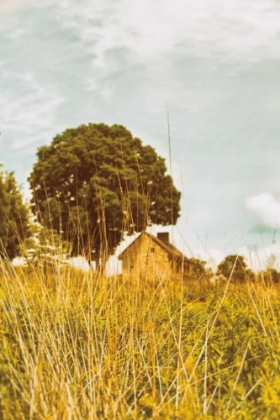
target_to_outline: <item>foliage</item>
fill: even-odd
[[[0,165],[0,256],[8,257],[11,259],[15,257],[17,253],[17,249],[20,243],[25,239],[28,234],[29,215],[27,206],[23,204],[22,194],[15,180],[13,173],[3,171]]]
[[[29,224],[30,228],[31,236],[24,241],[20,248],[21,255],[25,258],[26,262],[32,265],[38,265],[44,267],[48,265],[55,265],[59,263],[67,264],[71,251],[71,244],[61,238],[61,236],[54,230],[50,230],[35,222],[34,222]]]
[[[121,278],[108,278],[94,277],[93,273],[81,274],[68,268],[58,274],[49,275],[46,282],[44,271],[39,269],[17,272],[7,263],[0,273],[0,417],[7,420],[32,418],[37,419],[63,418],[84,419],[88,418],[146,420],[151,418],[170,419],[278,419],[280,414],[279,374],[280,352],[279,347],[280,303],[278,286],[264,288],[263,281],[242,285],[229,283],[223,288],[204,289],[203,302],[199,282],[194,282],[197,286],[180,282],[134,282],[124,283]]]
[[[272,268],[268,268],[267,270],[263,271],[260,273],[260,277],[263,279],[264,283],[268,284],[275,283],[280,283],[280,274],[276,269]]]
[[[222,275],[227,279],[231,278],[233,282],[244,282],[248,279],[253,279],[253,273],[249,270],[243,256],[237,255],[228,255],[218,266],[217,275]]]
[[[38,160],[34,167],[29,179],[33,193],[34,211],[38,213],[39,221],[47,227],[63,233],[63,238],[73,243],[73,254],[83,251],[90,259],[91,251],[95,251],[93,258],[97,261],[106,253],[111,254],[120,242],[124,232],[132,233],[145,230],[146,226],[153,223],[164,225],[175,224],[179,216],[180,193],[173,184],[172,178],[167,174],[164,159],[157,155],[154,149],[149,145],[145,146],[125,128],[119,125],[108,126],[104,124],[89,124],[73,129],[68,129],[54,138],[50,146],[40,147],[37,153]]]
[[[191,258],[190,261],[191,270],[192,276],[193,276],[198,279],[202,279],[205,275],[209,276],[213,275],[212,271],[209,269],[204,266],[206,266],[206,262],[202,260],[194,258]]]

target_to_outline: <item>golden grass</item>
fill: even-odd
[[[66,268],[47,273],[37,268],[16,270],[6,263],[0,271],[0,419],[151,419],[280,419],[280,297],[277,289],[257,282],[238,286],[229,283],[221,287],[211,287],[194,280],[187,283],[180,280],[164,283],[159,279],[151,282],[137,281],[124,283],[120,277],[104,278]]]

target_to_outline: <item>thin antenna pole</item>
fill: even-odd
[[[174,220],[173,209],[173,189],[172,170],[172,158],[171,139],[170,130],[169,113],[169,109],[167,105],[167,118],[168,132],[168,136],[169,156],[169,168],[171,180],[170,181],[170,185],[171,191],[170,189],[171,207],[171,238],[173,244],[173,224]]]
[[[169,114],[169,110],[167,106],[167,116],[168,132],[168,138],[169,154],[169,166],[170,174],[172,177],[172,163],[171,146],[171,140],[170,129]]]

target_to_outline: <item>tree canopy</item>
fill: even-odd
[[[175,224],[179,216],[180,206],[180,192],[175,188],[172,178],[168,175],[164,159],[149,145],[143,145],[141,140],[134,137],[125,127],[118,125],[108,126],[104,124],[88,124],[72,129],[68,129],[55,137],[50,145],[39,148],[37,154],[38,158],[29,179],[33,195],[34,212],[38,212],[38,220],[50,229],[54,229],[73,244],[73,254],[83,253],[89,256],[93,250],[92,259],[99,261],[104,252],[111,255],[122,239],[124,232],[130,233],[143,231],[150,224],[159,224],[164,225]]]
[[[12,259],[17,255],[18,247],[26,237],[28,233],[28,223],[29,225],[28,211],[27,207],[23,204],[22,195],[14,177],[13,173],[4,171],[0,165],[0,256]]]
[[[191,257],[190,262],[192,269],[192,274],[195,278],[200,279],[201,279],[206,275],[208,276],[213,275],[212,270],[209,268],[205,267],[207,263],[204,261],[197,258],[192,258]]]
[[[245,282],[246,278],[248,278],[248,279],[252,277],[252,272],[248,267],[243,256],[237,255],[228,255],[218,266],[217,274],[219,275],[222,274],[225,278],[229,279],[231,277],[233,281],[238,282]]]

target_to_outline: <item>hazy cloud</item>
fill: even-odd
[[[34,4],[34,0],[1,0],[0,5],[0,15],[2,14],[9,13],[21,10],[28,6],[32,4]]]
[[[15,73],[6,71],[2,71],[2,77],[0,85],[1,90],[0,103],[0,123],[2,134],[1,143],[8,141],[10,147],[12,142],[12,147],[18,149],[26,147],[34,141],[38,141],[50,131],[55,124],[55,114],[64,99],[50,86],[46,86],[39,83],[34,75],[29,73]]]
[[[280,272],[280,243],[273,243],[273,244],[266,246],[251,249],[245,246],[239,248],[236,253],[245,257],[246,262],[250,268],[256,272],[270,268],[274,268]]]
[[[263,193],[258,195],[250,197],[246,199],[246,208],[256,214],[262,223],[267,226],[273,228],[280,226],[280,200],[275,198],[272,194],[268,193]]]
[[[109,78],[125,65],[128,67],[143,64],[154,73],[156,68],[160,74],[160,78],[167,80],[171,77],[172,67],[174,63],[174,55],[178,54],[182,57],[188,54],[193,54],[197,57],[215,57],[220,54],[230,59],[235,58],[244,60],[244,63],[258,61],[264,57],[268,58],[278,58],[280,53],[280,3],[273,0],[269,0],[265,3],[261,0],[247,0],[234,2],[221,0],[199,0],[193,1],[175,0],[171,2],[167,0],[132,2],[128,0],[113,1],[83,0],[78,3],[74,0],[64,0],[60,2],[49,0],[39,7],[51,6],[54,11],[54,17],[59,23],[63,29],[71,30],[83,42],[83,47],[92,57],[87,81],[89,90],[96,90],[100,84],[100,79],[105,80]],[[126,51],[129,58],[129,64],[120,58],[119,51]],[[113,51],[117,52],[114,56]]]
[[[76,30],[81,39],[90,43],[94,40],[95,50],[100,59],[103,52],[121,45],[134,50],[136,54],[152,55],[173,49],[177,46],[184,49],[184,43],[190,41],[189,46],[196,50],[198,42],[205,51],[221,49],[228,55],[235,53],[246,53],[253,48],[255,56],[261,53],[257,48],[267,45],[266,52],[274,53],[279,51],[278,43],[270,43],[279,36],[280,18],[280,4],[274,0],[270,0],[265,3],[261,0],[252,1],[248,0],[234,2],[219,0],[199,0],[193,1],[175,0],[171,2],[168,0],[132,2],[128,0],[122,0],[116,3],[111,0],[100,2],[96,0],[87,0],[77,3],[73,0],[65,0],[59,3],[53,3],[61,18],[62,25]]]

